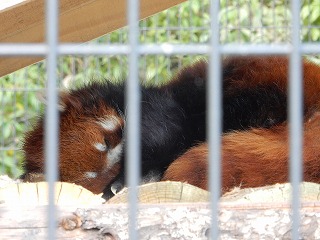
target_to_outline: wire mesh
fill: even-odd
[[[291,93],[292,101],[301,101],[299,96],[301,72],[293,66],[299,65],[300,54],[308,54],[311,60],[319,63],[320,46],[318,43],[320,39],[320,0],[295,1],[281,0],[267,1],[255,0],[251,1],[239,0],[235,1],[227,0],[221,0],[219,9],[211,9],[209,0],[191,0],[144,20],[140,21],[138,29],[129,31],[127,27],[101,37],[87,44],[82,45],[72,44],[62,44],[57,46],[58,62],[58,70],[57,74],[59,85],[63,88],[73,88],[93,78],[103,78],[117,80],[122,80],[136,74],[140,80],[146,83],[161,84],[182,66],[204,56],[210,55],[214,60],[210,69],[216,69],[219,65],[216,58],[225,55],[258,55],[283,54],[291,56],[292,64],[290,70],[291,82],[297,84],[296,90]],[[32,126],[33,118],[45,109],[37,99],[36,94],[45,89],[47,84],[45,70],[48,66],[44,61],[26,68],[0,78],[0,174],[8,174],[12,177],[17,177],[22,174],[21,165],[23,161],[23,155],[20,150],[24,132]],[[40,55],[45,56],[48,52],[45,44],[22,44],[0,43],[0,56],[15,56],[19,55],[28,56]],[[301,109],[292,108],[290,117],[293,121],[291,135],[297,142],[292,144],[292,149],[299,152],[292,152],[292,156],[297,156],[290,166],[301,166],[300,152],[301,132]],[[299,204],[298,191],[294,191],[294,222],[294,238],[298,240]],[[301,169],[292,168],[292,180],[296,189],[301,178],[300,173]],[[139,40],[135,45],[131,45],[130,35],[133,31]],[[219,72],[210,73],[215,83],[219,77]],[[217,41],[210,40],[210,33],[219,34]],[[132,48],[136,51],[134,58],[138,58],[137,64],[130,65],[133,61]],[[220,142],[215,140],[211,149],[218,148]],[[213,136],[219,132],[219,126],[215,126]],[[215,114],[213,123],[222,117]],[[219,28],[214,23],[214,17],[216,17]],[[218,237],[216,231],[212,238]],[[217,202],[213,202],[212,206],[217,206]],[[216,183],[216,179],[212,177],[212,181]],[[127,8],[133,11],[137,8]],[[218,103],[216,98],[212,103]],[[218,4],[215,0],[211,4]],[[293,102],[292,107],[298,103]],[[215,174],[210,176],[220,176]]]

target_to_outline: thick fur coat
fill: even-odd
[[[224,191],[239,185],[252,187],[288,181],[287,83],[288,79],[288,60],[284,57],[234,57],[223,60],[223,106],[222,167],[223,187]],[[207,174],[206,115],[206,95],[207,61],[200,61],[182,69],[165,85],[158,87],[142,87],[141,110],[142,108],[141,129],[142,178],[146,181],[169,180],[185,181],[207,190]],[[106,199],[112,195],[111,188],[116,185],[123,186],[125,173],[125,113],[124,86],[106,81],[92,83],[73,91],[61,94],[60,101],[59,163],[60,180],[77,183],[96,193],[104,191]],[[320,67],[305,60],[303,64],[304,78],[304,111],[305,121],[304,166],[305,180],[309,181],[320,182],[319,169],[319,142],[317,137],[320,129],[319,115]],[[41,116],[33,129],[26,134],[23,147],[25,154],[25,169],[26,175],[30,173],[43,173],[44,165],[43,140],[43,116]]]

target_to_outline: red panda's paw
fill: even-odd
[[[204,143],[192,148],[182,155],[172,163],[170,165],[163,175],[162,181],[176,181],[185,182],[203,189],[207,190],[208,188],[207,180],[208,174],[208,160],[207,162],[208,154],[208,148],[206,143]]]

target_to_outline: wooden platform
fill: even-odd
[[[189,239],[208,239],[211,219],[208,201],[209,194],[205,191],[184,183],[173,182],[150,183],[139,187],[141,204],[137,221],[138,225],[139,239]],[[290,184],[276,184],[276,185],[253,189],[237,189],[222,197],[220,205],[219,218],[220,238],[229,240],[236,239],[291,239],[291,229],[292,225],[290,203],[291,189]],[[78,201],[79,192],[75,185],[59,188],[63,183],[58,183],[57,188],[57,194],[61,200],[57,200],[57,211],[59,227],[57,229],[57,239],[128,239],[128,207],[126,203],[127,190],[122,191],[120,195],[104,204],[98,201]],[[30,195],[38,196],[44,184],[38,184],[38,191],[33,185],[38,183],[32,183],[28,187],[22,190],[27,185],[22,185],[19,191],[22,195],[17,194],[17,186],[14,187],[11,196],[24,202],[0,206],[0,232],[1,240],[30,239],[46,239],[47,227],[47,206],[37,197],[26,197]],[[320,239],[320,184],[304,183],[301,186],[301,195],[303,203],[301,205],[301,222],[300,233],[302,239]],[[83,194],[84,200],[89,199],[85,196],[93,197],[89,194]],[[8,192],[1,197],[8,199]],[[35,200],[33,205],[30,199]]]

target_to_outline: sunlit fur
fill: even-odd
[[[224,112],[228,117],[229,106],[226,106],[226,98],[230,96],[235,99],[239,95],[238,106],[231,107],[240,115],[233,119],[224,119],[224,126],[233,123],[241,124],[242,115],[246,115],[253,124],[246,130],[230,128],[234,131],[227,131],[222,137],[222,191],[226,192],[234,187],[256,187],[289,181],[288,172],[289,167],[288,162],[289,157],[288,126],[286,114],[287,103],[286,105],[288,72],[288,62],[286,58],[280,57],[235,57],[224,61],[223,77],[224,85]],[[303,65],[304,105],[303,160],[303,180],[320,183],[320,89],[320,67],[304,59]],[[165,173],[163,179],[186,182],[208,190],[208,147],[206,142],[192,148],[172,163]],[[259,111],[264,114],[259,116],[255,114]],[[272,100],[275,104],[266,104]]]

